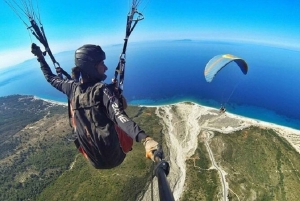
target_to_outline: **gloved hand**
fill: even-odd
[[[56,72],[58,74],[63,72],[63,69],[59,66],[54,68],[56,69]]]
[[[146,137],[148,138],[145,138],[142,142],[145,148],[146,154],[146,158],[148,158],[154,161],[154,150],[155,152],[158,148],[158,143],[150,137]]]
[[[39,58],[42,58],[43,56],[43,54],[39,46],[38,46],[34,43],[32,43],[31,48],[31,52],[36,56]]]

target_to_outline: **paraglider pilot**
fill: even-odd
[[[75,143],[80,152],[88,159],[95,168],[100,169],[108,169],[113,168],[121,164],[132,147],[133,141],[142,142],[145,148],[147,158],[154,160],[153,152],[158,149],[158,143],[148,135],[133,121],[128,117],[124,110],[124,98],[115,84],[106,84],[103,82],[106,78],[105,74],[107,67],[104,62],[106,55],[99,45],[84,45],[75,51],[75,64],[81,76],[81,81],[71,80],[64,80],[52,73],[51,69],[45,60],[40,47],[33,43],[30,51],[36,56],[40,64],[41,69],[47,81],[55,88],[65,94],[71,103],[72,119],[72,124],[77,136]]]
[[[220,113],[225,113],[226,111],[226,109],[224,105],[221,105],[221,108],[219,109]]]

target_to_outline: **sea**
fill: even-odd
[[[124,85],[124,94],[130,105],[141,105],[156,106],[184,102],[192,102],[217,109],[224,105],[228,112],[242,116],[276,124],[300,130],[300,108],[299,104],[300,96],[300,51],[285,48],[259,44],[217,41],[197,41],[185,39],[186,40],[140,42],[128,44],[126,58],[126,67]],[[45,79],[39,67],[39,63],[34,58],[12,66],[0,69],[0,96],[5,96],[15,94],[33,95],[45,99],[61,102],[67,102],[65,95],[53,88]],[[248,65],[248,72],[245,76],[236,63],[232,62],[217,73],[212,82],[208,83],[204,76],[204,69],[208,61],[215,56],[222,54],[232,54],[245,60]],[[105,62],[108,67],[106,83],[110,83],[119,59],[123,44],[102,47],[106,53],[106,58]],[[66,71],[70,72],[74,64],[74,50],[55,54],[55,58]],[[47,59],[49,64],[54,69],[51,61]]]

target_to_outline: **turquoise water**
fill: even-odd
[[[130,43],[128,47],[124,93],[130,104],[141,105],[162,105],[185,101],[190,101],[207,106],[217,108],[224,104],[229,112],[243,116],[265,121],[293,128],[300,129],[300,108],[298,104],[300,97],[299,87],[300,61],[300,52],[286,49],[250,44],[244,44],[207,41],[161,41],[148,43]],[[45,80],[40,70],[37,61],[33,59],[0,71],[0,96],[15,94],[29,94],[48,99],[62,102],[66,102],[64,95],[52,88]],[[247,61],[249,68],[248,74],[244,75],[236,65],[230,65],[219,73],[210,84],[205,81],[203,73],[206,63],[215,55],[228,53],[241,57]],[[107,54],[106,64],[109,68],[107,83],[113,76],[122,45],[115,46],[103,47]],[[57,54],[56,58],[65,70],[70,71],[73,66],[73,51]]]

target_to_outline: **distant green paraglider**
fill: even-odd
[[[248,66],[245,60],[243,60],[243,59],[230,54],[225,54],[223,55],[218,55],[212,58],[207,64],[204,71],[204,75],[207,82],[211,82],[219,71],[223,69],[226,65],[232,62],[234,62],[240,67],[241,71],[245,74],[247,74],[248,70]]]

